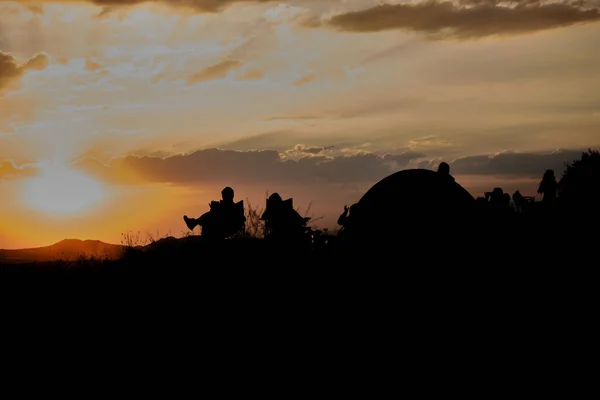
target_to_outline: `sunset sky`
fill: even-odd
[[[554,168],[559,179],[565,162],[578,158],[582,150],[600,145],[600,0],[509,1],[483,0],[436,1],[310,0],[287,1],[179,0],[0,1],[0,249],[48,245],[66,238],[96,239],[119,244],[122,232],[180,236],[186,229],[182,215],[200,216],[225,185],[236,189],[236,198],[263,207],[267,190],[292,198],[303,211],[312,201],[311,216],[325,216],[316,226],[333,228],[344,205],[356,202],[370,186],[394,171],[415,167],[435,169],[441,160],[449,162],[455,178],[476,197],[496,186],[532,196],[546,168]]]

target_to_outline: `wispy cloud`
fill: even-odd
[[[265,3],[274,2],[277,0],[86,0],[90,3],[106,7],[103,12],[109,12],[118,7],[124,7],[146,3],[161,2],[167,5],[177,7],[183,7],[201,12],[217,12],[222,10],[235,3]],[[41,3],[71,3],[80,2],[80,0],[17,0],[17,2],[30,6],[37,6]]]
[[[205,68],[200,71],[189,76],[187,80],[187,85],[192,85],[203,82],[227,77],[230,72],[240,67],[243,64],[239,61],[235,60],[226,60]]]
[[[325,118],[320,116],[315,116],[307,115],[305,116],[280,116],[265,118],[264,121],[298,121],[315,120]]]

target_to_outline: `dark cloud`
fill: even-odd
[[[222,185],[233,184],[260,185],[267,184],[273,187],[304,185],[343,185],[369,185],[397,171],[409,168],[424,168],[436,170],[440,160],[422,161],[426,155],[407,150],[392,154],[382,154],[359,152],[342,155],[344,151],[333,147],[309,146],[299,145],[285,152],[271,150],[257,151],[239,151],[215,149],[202,150],[189,154],[161,158],[157,156],[129,156],[112,160],[108,165],[91,158],[84,158],[75,163],[75,167],[96,177],[117,184],[165,183],[189,185]],[[546,153],[536,152],[526,153],[506,152],[494,155],[474,155],[450,161],[451,173],[455,176],[471,176],[469,189],[477,192],[495,185],[513,189],[517,187],[533,191],[533,183],[540,179],[546,169],[553,169],[557,177],[561,177],[566,163],[579,159],[583,150],[560,150]]]
[[[278,187],[284,185],[352,185],[371,184],[398,170],[413,168],[437,169],[440,159],[423,161],[425,155],[408,150],[392,154],[382,154],[359,152],[347,155],[336,155],[344,151],[331,146],[324,147],[298,145],[284,153],[272,150],[256,151],[239,151],[215,149],[200,150],[189,154],[161,157],[160,152],[150,156],[126,156],[104,163],[92,157],[85,157],[73,163],[74,167],[99,179],[116,184],[168,183],[190,185],[210,185],[242,184],[252,185],[273,184]],[[531,152],[527,153],[505,152],[493,155],[476,155],[464,157],[449,162],[453,176],[479,176],[477,184],[484,188],[490,185],[502,184],[512,188],[509,183],[539,180],[546,169],[553,169],[560,180],[566,164],[581,158],[583,150],[559,150],[552,152]],[[8,180],[37,175],[39,169],[33,164],[18,166],[11,161],[0,162],[0,180]]]
[[[400,29],[430,34],[434,37],[474,38],[495,35],[519,34],[571,25],[578,23],[600,21],[600,13],[596,0],[559,1],[552,3],[536,0],[461,0],[459,4],[443,1],[429,1],[407,4],[381,4],[367,9],[340,14],[335,16],[329,21],[330,25],[344,31],[355,32],[371,32]]]
[[[449,163],[451,167],[451,173],[454,175],[486,175],[501,176],[517,178],[540,178],[546,169],[553,169],[557,177],[561,177],[565,167],[565,163],[570,163],[579,158],[584,150],[557,150],[557,151],[545,153],[537,152],[524,152],[520,153],[516,152],[504,152],[493,155],[477,155],[460,158]],[[435,169],[441,160],[419,162],[419,167],[431,169]]]
[[[0,91],[4,89],[17,80],[28,70],[43,70],[49,65],[49,57],[45,54],[41,53],[34,56],[25,63],[20,65],[19,65],[14,57],[11,53],[7,53],[0,51]]]
[[[411,161],[424,155],[408,151],[400,154],[385,154],[381,155],[369,153],[332,157],[318,154],[326,149],[315,147],[305,147],[306,152],[309,156],[294,160],[284,159],[280,153],[274,150],[254,151],[239,151],[215,149],[200,150],[190,154],[173,156],[165,158],[129,156],[112,160],[107,166],[89,157],[75,163],[76,167],[98,177],[117,182],[129,183],[138,182],[191,183],[215,183],[238,182],[251,183],[264,182],[299,183],[324,182],[337,183],[368,182],[376,180],[406,166]]]

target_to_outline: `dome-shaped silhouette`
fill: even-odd
[[[460,185],[449,175],[423,169],[410,169],[395,173],[383,179],[366,192],[357,205],[357,211],[354,216],[354,225],[361,237],[372,235],[377,231],[388,236],[402,236],[417,231],[426,231],[434,233],[438,229],[449,229],[451,225],[466,221],[474,210],[475,200],[468,191]]]

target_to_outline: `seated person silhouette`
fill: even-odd
[[[202,236],[213,238],[225,238],[233,236],[240,232],[244,229],[246,218],[244,214],[244,201],[234,203],[234,189],[227,187],[221,191],[222,199],[218,202],[213,200],[209,205],[211,210],[196,219],[190,218],[185,214],[184,220],[188,228],[192,230],[199,225],[202,227]]]
[[[503,189],[498,187],[495,187],[492,192],[486,192],[485,195],[486,200],[491,204],[497,206],[504,206],[506,202],[506,198],[504,195]]]
[[[310,218],[303,218],[293,207],[293,199],[288,199],[284,201],[278,193],[273,193],[267,200],[266,209],[261,218],[265,223],[265,227],[267,231],[267,237],[279,239],[289,239],[293,240],[307,233],[308,229],[306,225]]]

